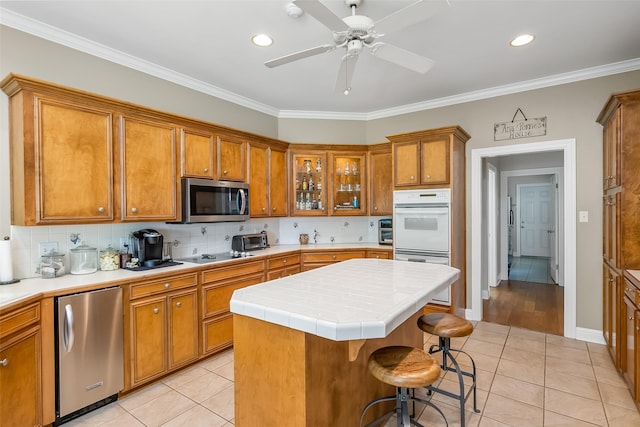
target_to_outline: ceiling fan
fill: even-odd
[[[429,19],[439,11],[439,7],[447,3],[420,0],[393,13],[377,21],[363,15],[356,14],[356,8],[360,5],[362,0],[344,0],[347,7],[351,9],[351,15],[341,19],[318,0],[293,0],[294,4],[298,6],[333,32],[334,44],[326,44],[290,54],[265,62],[266,67],[272,68],[305,58],[332,51],[338,48],[345,48],[346,53],[342,58],[336,85],[336,91],[342,92],[346,95],[351,91],[351,82],[356,63],[362,50],[366,47],[372,55],[416,72],[424,74],[434,65],[432,60],[396,46],[385,43],[378,40],[386,34],[399,30]]]

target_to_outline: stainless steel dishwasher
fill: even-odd
[[[116,400],[118,393],[124,387],[122,290],[119,286],[59,297],[55,298],[56,316],[56,418],[54,425],[59,425],[90,411]]]

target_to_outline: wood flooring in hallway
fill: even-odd
[[[502,280],[497,287],[490,288],[490,300],[483,300],[483,321],[518,327],[530,330],[563,336],[564,332],[564,295],[562,286],[551,284],[513,280]]]

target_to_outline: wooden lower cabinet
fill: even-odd
[[[0,317],[0,426],[41,426],[43,422],[41,363],[41,334],[39,312],[39,304],[35,304],[17,309]]]
[[[300,260],[301,258],[299,253],[287,254],[267,259],[267,280],[277,279],[301,272]]]
[[[621,330],[622,340],[620,348],[622,355],[621,369],[630,391],[640,409],[640,351],[639,347],[640,343],[640,281],[634,279],[629,273],[625,273],[624,282],[623,300],[621,317],[622,321]]]
[[[198,348],[199,336],[198,298],[196,273],[164,278],[132,285],[125,289],[125,344],[125,381],[125,392],[197,360],[199,356]]]
[[[620,276],[615,269],[611,268],[606,262],[603,265],[603,333],[606,345],[613,360],[616,366],[620,366],[621,356],[619,348],[620,346],[620,318],[622,297],[620,289]]]
[[[392,249],[387,249],[389,250],[367,250],[366,253],[366,258],[385,259],[393,259],[393,253]]]
[[[324,266],[337,262],[343,261],[356,258],[365,258],[366,250],[342,250],[320,251],[315,251],[304,252],[304,249],[302,252],[302,263],[301,270],[305,271]]]
[[[261,260],[241,263],[226,267],[211,268],[200,273],[201,287],[201,311],[202,345],[201,352],[203,357],[233,346],[233,325],[232,316],[229,310],[231,296],[235,290],[263,282],[265,278],[265,261]]]

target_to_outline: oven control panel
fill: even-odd
[[[417,204],[446,203],[450,203],[450,189],[431,189],[409,190],[398,190],[394,191],[394,204]]]

